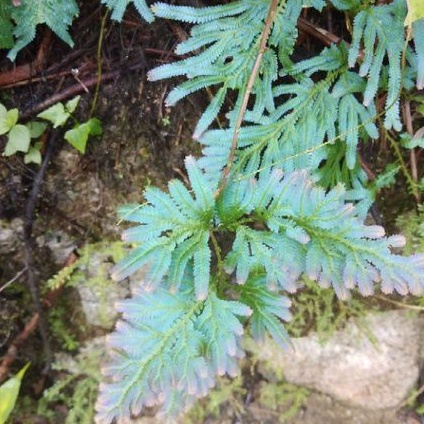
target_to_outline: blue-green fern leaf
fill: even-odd
[[[368,77],[363,102],[367,107],[375,97],[378,89],[383,68],[383,60],[388,57],[388,80],[385,124],[386,128],[400,130],[402,126],[399,119],[399,101],[401,78],[401,56],[404,45],[404,28],[403,24],[406,13],[406,5],[404,0],[396,0],[390,4],[378,6],[370,6],[356,15],[354,20],[352,44],[349,53],[349,66],[353,67],[358,59],[362,41],[364,56],[359,69],[359,75]]]
[[[107,344],[110,350],[111,362],[102,369],[109,381],[100,385],[100,393],[96,406],[98,423],[109,424],[116,418],[124,419],[138,414],[146,407],[160,405],[162,413],[174,416],[190,407],[196,399],[206,395],[215,382],[216,376],[226,374],[233,375],[238,372],[237,358],[244,356],[240,341],[244,329],[237,316],[250,316],[251,308],[239,302],[221,300],[212,293],[207,300],[200,301],[196,299],[190,285],[184,282],[181,291],[174,295],[163,289],[159,289],[154,293],[139,292],[131,299],[124,300],[118,303],[117,308],[122,314],[122,320],[118,322],[115,333],[108,336]]]
[[[269,333],[276,342],[283,348],[287,348],[290,344],[289,337],[281,321],[289,322],[291,318],[291,314],[289,310],[291,303],[288,298],[277,293],[271,291],[267,288],[264,276],[260,275],[254,275],[243,285],[237,287],[237,290],[240,294],[240,301],[250,307],[253,311],[249,321],[249,328],[254,339],[259,342],[263,341],[266,334]]]
[[[213,193],[215,188],[206,181],[194,158],[188,157],[186,161],[186,168],[193,188],[194,196],[178,181],[170,181],[169,186],[169,195],[154,187],[147,188],[144,193],[147,203],[139,206],[124,207],[120,212],[122,219],[141,224],[123,231],[123,240],[139,244],[127,257],[114,268],[113,277],[118,280],[123,279],[144,265],[148,264],[148,271],[145,277],[144,285],[145,289],[154,290],[169,271],[172,276],[173,283],[177,288],[181,282],[187,264],[190,259],[194,257],[195,290],[198,299],[204,299],[207,295],[210,272],[210,264],[209,231],[212,224],[214,201]]]
[[[424,20],[421,19],[416,21],[412,25],[413,34],[414,38],[415,50],[417,61],[417,81],[416,85],[418,89],[424,89]]]
[[[278,287],[288,291],[296,290],[298,277],[303,273],[323,287],[332,286],[340,298],[348,297],[350,288],[357,287],[362,294],[367,295],[373,292],[375,284],[381,282],[382,289],[386,292],[396,291],[402,294],[409,292],[417,294],[424,288],[424,256],[420,255],[407,258],[391,253],[391,248],[399,245],[400,237],[385,237],[383,228],[378,226],[367,226],[363,224],[363,216],[358,213],[353,205],[345,201],[345,189],[339,185],[327,192],[313,183],[305,171],[292,173],[285,176],[278,170],[262,171],[256,183],[246,186],[246,190],[255,190],[251,203],[256,221],[263,222],[264,228],[260,230],[243,225],[238,226],[231,252],[226,257],[226,272],[235,272],[236,280],[239,284],[245,284],[254,271],[260,269],[265,273],[265,280],[268,287],[273,289]]]
[[[149,22],[154,22],[154,16],[152,12],[146,2],[146,0],[102,0],[101,2],[107,6],[107,7],[113,11],[111,16],[113,20],[121,21],[126,9],[130,3],[133,3],[135,7],[143,19]]]
[[[238,98],[235,103],[239,106],[259,48],[259,37],[263,29],[269,5],[260,0],[244,0],[222,5],[203,8],[195,8],[183,6],[171,6],[161,3],[154,4],[153,10],[157,16],[189,22],[196,24],[192,29],[190,38],[177,46],[176,53],[181,54],[196,52],[194,56],[174,63],[162,65],[149,72],[149,80],[156,80],[176,76],[185,75],[189,80],[172,90],[165,101],[171,105],[185,96],[199,89],[217,85],[217,90],[209,106],[203,113],[194,132],[194,137],[198,138],[209,126],[218,114],[229,89],[238,90]],[[252,91],[255,96],[254,113],[259,117],[265,110],[273,111],[275,107],[272,92],[272,84],[278,73],[278,58],[272,50],[267,50],[263,56],[258,78],[255,82]],[[279,47],[281,57],[287,57],[294,44],[296,31],[296,22],[301,10],[301,4],[293,0],[288,0],[287,4],[281,6],[270,39],[270,44]],[[282,33],[287,35],[291,32],[291,37],[283,37]]]
[[[158,2],[153,5],[152,9],[156,16],[168,19],[179,20],[184,22],[200,24],[212,21],[226,17],[237,15],[246,11],[249,6],[249,2],[241,1],[235,1],[225,5],[213,6],[198,8],[183,6],[179,6],[169,5],[165,3]]]
[[[20,5],[12,9],[12,17],[16,24],[13,32],[16,42],[13,48],[9,51],[8,56],[10,60],[14,60],[18,52],[35,38],[37,24],[46,24],[58,36],[69,45],[73,47],[73,41],[68,31],[70,25],[79,12],[78,4],[73,0],[46,0],[40,1],[22,0]]]
[[[331,2],[334,6],[335,7],[340,10],[349,10],[354,9],[361,5],[361,0],[331,0]]]

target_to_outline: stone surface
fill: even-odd
[[[81,305],[87,321],[87,324],[109,330],[113,328],[118,315],[115,306],[115,302],[129,296],[130,292],[128,283],[124,281],[119,283],[111,280],[110,275],[113,264],[109,259],[107,252],[97,252],[92,254],[89,261],[80,267],[80,279],[74,282],[74,286],[78,291],[81,301]]]
[[[41,247],[47,247],[51,252],[54,263],[59,267],[63,267],[72,251],[74,251],[77,247],[76,241],[69,237],[67,233],[61,230],[49,232],[40,236],[36,238],[37,244]]]
[[[284,420],[284,424],[421,424],[418,418],[412,414],[399,412],[394,409],[376,410],[368,410],[364,409],[347,407],[343,404],[336,401],[329,396],[318,393],[312,393],[308,398],[304,406],[296,415],[289,419]],[[278,413],[260,408],[247,408],[253,414],[258,423],[265,424],[271,424],[278,423]]]
[[[9,254],[18,250],[22,248],[23,226],[23,222],[20,218],[16,218],[9,221],[7,220],[0,220],[0,254]]]
[[[370,341],[364,333],[351,321],[345,329],[336,333],[327,343],[321,344],[316,335],[293,339],[293,351],[283,351],[270,340],[266,341],[255,353],[268,366],[262,366],[261,372],[275,379],[275,370],[282,371],[286,380],[291,383],[319,391],[351,406],[373,410],[398,407],[417,383],[423,359],[424,317],[412,317],[405,311],[392,311],[383,313],[369,315],[366,320],[368,329],[376,341]]]

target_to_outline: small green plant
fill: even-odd
[[[24,162],[40,164],[42,160],[41,150],[43,145],[39,140],[48,127],[45,122],[36,121],[32,121],[26,124],[18,124],[19,112],[17,108],[7,110],[5,106],[0,103],[0,135],[7,135],[7,142],[3,154],[5,156],[10,156],[20,152],[24,152]],[[97,136],[102,134],[101,122],[96,118],[91,118],[86,122],[82,123],[78,123],[72,115],[76,108],[80,99],[79,95],[64,104],[60,102],[38,114],[37,117],[50,122],[53,126],[53,128],[62,127],[67,123],[70,118],[74,121],[74,127],[65,132],[64,137],[71,145],[81,153],[84,154],[89,136]]]
[[[61,345],[62,349],[70,352],[75,351],[79,348],[79,343],[76,336],[73,331],[69,327],[69,312],[67,307],[63,305],[57,305],[49,311],[48,315],[48,319],[50,327],[51,332],[55,340],[57,340]]]
[[[34,163],[41,164],[41,155],[40,151],[43,144],[37,141],[47,128],[46,124],[41,122],[35,121],[30,122],[25,125],[18,123],[19,110],[15,108],[7,110],[5,106],[0,103],[0,135],[7,135],[7,142],[3,154],[5,156],[10,156],[20,152],[24,152],[24,163]]]
[[[243,380],[241,376],[239,376],[233,379],[220,378],[216,386],[209,394],[208,398],[204,399],[201,403],[196,404],[187,416],[185,417],[187,424],[195,424],[202,422],[211,417],[216,419],[222,417],[223,409],[227,405],[235,415],[241,415],[245,412],[245,408],[243,398],[246,394],[247,390],[243,386]]]
[[[330,338],[335,331],[343,327],[350,318],[360,319],[364,317],[368,309],[361,298],[355,293],[347,300],[343,301],[339,299],[333,290],[329,288],[322,288],[314,282],[305,277],[301,280],[304,282],[304,286],[297,294],[292,303],[292,319],[286,326],[287,330],[291,336],[298,337],[303,336],[310,331],[315,331],[322,342],[324,342]]]
[[[101,344],[94,344],[89,347],[84,347],[75,358],[69,358],[68,356],[58,357],[54,364],[53,368],[59,375],[53,386],[43,392],[43,396],[38,403],[38,414],[47,418],[54,422],[58,421],[58,416],[51,407],[52,404],[61,404],[65,406],[67,410],[65,424],[92,424],[93,422],[95,413],[94,406],[97,395],[98,385],[101,378],[99,362],[102,360],[103,350]]]
[[[79,257],[70,265],[64,268],[44,284],[44,292],[55,290],[61,287],[70,288],[75,288],[83,284],[97,294],[98,309],[99,313],[98,320],[103,326],[109,326],[111,321],[110,310],[107,306],[109,293],[109,289],[112,283],[110,279],[109,270],[112,264],[116,263],[124,257],[127,249],[123,242],[103,242],[88,244],[77,250]],[[70,325],[69,318],[69,308],[75,309],[75,305],[69,305],[66,298],[49,311],[49,320],[51,331],[56,340],[60,341],[63,349],[69,351],[75,351],[79,346],[75,329]],[[84,331],[79,322],[78,327],[79,332]],[[95,263],[93,263],[95,253],[97,258]]]
[[[0,424],[5,424],[14,408],[17,400],[22,380],[24,376],[26,371],[30,365],[30,363],[28,363],[14,376],[2,384],[0,386]]]
[[[402,232],[405,236],[408,242],[404,248],[405,253],[408,254],[419,251],[424,251],[424,205],[418,205],[418,211],[409,212],[399,216],[396,220],[396,225]]]
[[[279,415],[279,422],[283,423],[294,416],[306,402],[309,396],[310,392],[305,388],[282,381],[284,382],[274,383],[269,382],[261,386],[259,396],[259,404],[274,411],[282,411]]]

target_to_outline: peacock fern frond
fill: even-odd
[[[376,192],[361,167],[357,152],[359,142],[380,136],[375,120],[384,115],[386,128],[400,129],[399,100],[402,88],[423,85],[424,72],[421,36],[424,25],[413,23],[414,50],[406,43],[403,23],[406,11],[405,0],[379,5],[359,0],[331,0],[332,5],[353,20],[351,45],[341,42],[324,49],[314,57],[296,62],[294,55],[298,20],[303,6],[320,10],[328,3],[321,0],[297,1],[234,0],[218,6],[192,7],[155,3],[151,9],[155,16],[193,24],[189,38],[177,45],[176,54],[189,56],[176,62],[159,66],[148,73],[151,81],[183,75],[187,78],[169,93],[166,101],[170,105],[201,89],[212,87],[212,99],[198,121],[194,134],[203,146],[203,156],[197,160],[188,156],[186,166],[191,189],[175,179],[168,184],[168,194],[152,186],[145,190],[146,204],[121,208],[121,218],[139,224],[124,231],[124,239],[136,243],[134,251],[115,268],[115,279],[123,278],[142,266],[147,265],[147,274],[134,298],[120,303],[117,307],[123,316],[109,342],[113,361],[104,369],[109,381],[102,385],[97,409],[99,421],[109,423],[115,418],[137,414],[146,406],[161,405],[161,412],[173,415],[190,406],[197,397],[205,395],[214,384],[216,375],[237,373],[237,358],[242,357],[241,336],[245,327],[257,341],[268,333],[283,347],[290,343],[283,323],[290,320],[288,293],[294,293],[301,285],[300,279],[304,275],[324,289],[331,287],[340,299],[347,299],[354,288],[364,295],[371,295],[377,287],[385,293],[420,294],[424,287],[424,255],[400,256],[392,251],[405,243],[402,236],[386,236],[383,227],[365,224],[365,219]],[[221,129],[210,129],[212,122],[222,110],[230,92],[235,93]],[[377,95],[386,90],[387,94],[384,112],[377,108]]]
[[[123,279],[145,264],[149,265],[144,284],[144,288],[150,291],[156,289],[164,276],[169,270],[174,286],[174,290],[178,288],[189,260],[194,257],[194,272],[196,279],[196,296],[200,299],[204,299],[208,294],[210,250],[208,245],[209,239],[209,231],[212,224],[214,202],[213,197],[213,187],[207,184],[193,157],[187,157],[186,162],[187,170],[195,196],[194,198],[181,182],[174,180],[169,183],[169,195],[153,187],[147,188],[144,193],[147,203],[140,206],[129,206],[121,208],[120,212],[122,219],[140,224],[123,232],[123,241],[140,243],[137,248],[114,268],[113,277],[118,280]]]
[[[190,407],[196,398],[205,396],[215,384],[216,376],[226,374],[235,375],[238,369],[237,361],[243,354],[240,344],[243,327],[238,317],[250,316],[251,312],[249,307],[239,302],[222,300],[212,293],[206,300],[197,300],[190,284],[182,282],[180,292],[172,294],[164,289],[158,289],[154,294],[141,291],[132,298],[118,303],[117,308],[122,314],[122,320],[118,323],[116,331],[108,337],[108,346],[113,351],[112,360],[103,370],[104,375],[109,378],[109,382],[100,384],[100,394],[96,407],[98,414],[96,419],[98,423],[107,424],[112,422],[115,417],[129,418],[131,414],[138,415],[144,407],[160,405],[162,413],[174,416]]]
[[[404,0],[395,0],[388,5],[369,6],[357,14],[354,20],[352,42],[349,52],[348,62],[350,67],[354,67],[360,55],[361,46],[363,42],[363,55],[359,69],[359,75],[367,78],[367,84],[363,96],[363,102],[366,107],[374,100],[380,84],[380,79],[383,69],[384,58],[388,58],[388,80],[385,119],[384,123],[387,129],[393,128],[399,131],[402,127],[399,116],[399,98],[401,87],[401,57],[404,46],[404,28],[403,24],[406,14],[406,5]]]

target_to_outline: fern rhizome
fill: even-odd
[[[178,45],[176,51],[184,59],[157,67],[148,73],[151,81],[178,76],[187,77],[169,93],[166,102],[170,106],[193,92],[209,87],[214,96],[198,121],[193,135],[203,147],[202,158],[187,157],[185,163],[190,185],[172,179],[166,192],[150,186],[144,192],[145,204],[121,207],[121,218],[137,224],[124,231],[123,239],[137,246],[115,269],[114,278],[120,281],[144,265],[147,271],[134,296],[116,305],[123,316],[108,339],[111,361],[103,368],[104,377],[97,403],[97,422],[104,423],[138,414],[146,407],[160,405],[160,412],[172,417],[188,409],[198,397],[205,396],[221,374],[237,375],[238,361],[244,354],[242,339],[246,332],[260,341],[267,333],[285,349],[289,343],[283,322],[290,320],[290,296],[295,296],[302,274],[323,287],[331,287],[342,300],[354,289],[367,296],[377,288],[385,293],[420,294],[424,285],[424,255],[400,256],[391,250],[404,244],[403,236],[386,236],[381,226],[363,224],[375,192],[358,162],[357,143],[378,138],[380,130],[402,131],[399,109],[401,93],[424,85],[424,20],[414,21],[406,36],[404,22],[407,11],[406,0],[385,1],[380,4],[366,0],[242,0],[209,7],[192,7],[156,3],[149,9],[143,0],[133,2],[145,19],[162,18],[193,24],[189,38]],[[294,61],[300,14],[305,6],[320,12],[326,7],[333,8],[345,20],[348,38],[328,47],[312,58]],[[127,1],[106,1],[120,19]],[[226,112],[227,125],[212,130],[217,114]],[[376,98],[385,92],[384,105]]]

